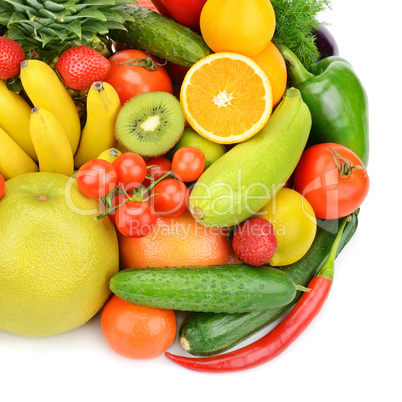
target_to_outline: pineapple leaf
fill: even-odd
[[[106,21],[105,24],[109,31],[110,30],[125,30],[127,31],[126,27],[122,23],[114,21]]]
[[[125,21],[134,21],[134,17],[131,14],[127,13],[126,12],[119,9],[115,9],[114,11],[120,15]]]
[[[45,47],[47,43],[52,42],[50,41],[54,40],[55,36],[57,36],[55,31],[53,29],[47,28],[45,27],[40,30],[39,35],[41,39],[42,43],[42,47]]]
[[[125,19],[118,13],[112,10],[102,9],[102,12],[105,16],[108,22],[109,21],[118,22],[123,23]]]
[[[64,10],[65,8],[66,7],[62,4],[59,4],[52,1],[44,1],[43,3],[45,8],[50,11],[53,12],[60,12]]]
[[[26,3],[27,3],[36,9],[38,9],[38,10],[42,8],[44,8],[43,4],[39,2],[36,0],[27,0]]]
[[[99,21],[95,21],[91,20],[90,21],[84,22],[82,25],[82,27],[83,31],[94,32],[102,34],[104,34],[108,33],[108,27],[103,23]]]
[[[81,38],[82,33],[81,22],[77,19],[67,24],[63,24],[63,27],[74,34],[79,38]]]
[[[55,14],[52,12],[44,8],[38,10],[41,16],[45,18],[50,18],[54,20],[56,20],[57,19]]]
[[[106,21],[106,16],[99,11],[94,9],[83,9],[74,16],[74,18],[91,18],[102,21]]]

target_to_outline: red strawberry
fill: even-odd
[[[56,64],[56,67],[63,80],[65,85],[74,90],[88,90],[93,82],[104,80],[110,68],[109,60],[92,48],[85,46],[80,46],[67,49],[62,53]]]
[[[267,263],[277,251],[277,240],[274,231],[273,225],[268,221],[262,218],[251,218],[241,224],[234,234],[232,246],[235,253],[240,260],[244,263],[253,266],[259,266]]]
[[[20,64],[25,58],[24,52],[19,44],[15,41],[11,39],[4,37],[0,37],[0,79],[5,79],[12,78],[19,74],[20,70]]]

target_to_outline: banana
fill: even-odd
[[[43,108],[53,113],[63,126],[71,147],[72,153],[74,154],[78,146],[81,132],[80,119],[74,102],[67,90],[53,69],[43,61],[32,59],[21,62],[21,71],[20,76],[23,87],[28,96],[35,107]]]
[[[78,168],[91,159],[96,159],[101,152],[116,145],[116,139],[114,133],[114,128],[117,115],[121,107],[120,100],[116,91],[111,85],[105,82],[96,81],[92,84],[87,97],[87,120],[85,126],[82,131],[79,146],[74,158],[76,167]]]
[[[18,144],[0,127],[0,172],[3,176],[5,180],[8,180],[19,175],[32,172],[37,172],[38,168],[36,164]]]
[[[69,176],[73,175],[74,167],[74,163],[73,154],[66,134],[62,125],[53,113],[43,108],[35,107],[32,110],[30,122],[30,133],[39,161],[39,172],[50,172],[63,174]]]
[[[36,153],[32,143],[29,131],[29,124],[31,112],[31,108],[25,100],[18,94],[8,89],[5,81],[0,80],[0,125],[6,132],[36,163],[37,161]]]
[[[111,163],[113,163],[116,158],[122,154],[122,152],[118,150],[119,149],[112,147],[114,148],[105,149],[107,150],[103,151],[98,155],[96,159],[102,159],[107,161]]]

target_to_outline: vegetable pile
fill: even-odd
[[[191,370],[215,372],[236,371],[258,366],[278,356],[301,334],[319,312],[329,294],[333,280],[335,259],[357,230],[357,216],[370,188],[367,167],[369,156],[368,100],[363,86],[350,63],[339,56],[336,41],[316,16],[330,6],[330,0],[190,0],[158,0],[133,2],[128,0],[68,1],[3,0],[0,4],[0,207],[19,177],[35,174],[39,182],[45,171],[47,184],[57,176],[68,177],[82,197],[98,203],[95,221],[110,224],[120,240],[120,257],[126,266],[102,283],[112,296],[102,310],[101,325],[107,344],[119,354],[140,360],[165,354],[172,361]],[[208,247],[186,244],[187,228],[177,251],[170,244],[177,235],[167,230],[189,219],[201,242],[212,241]],[[281,317],[280,323],[268,334],[248,346],[226,353],[231,348]],[[183,357],[167,352],[176,334],[175,310],[189,312],[178,330]],[[171,258],[163,265],[154,263],[154,254],[170,248]],[[174,253],[193,254],[199,257],[176,264]],[[147,264],[139,267],[132,261],[134,253],[142,253]],[[210,258],[215,252],[222,254],[222,264]],[[0,329],[9,327],[0,318]]]

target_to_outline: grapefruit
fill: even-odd
[[[239,263],[225,232],[224,229],[205,227],[195,221],[190,212],[186,212],[177,218],[159,217],[152,233],[145,237],[139,238],[130,238],[119,234],[121,268],[155,267],[162,266],[202,266],[224,264]]]
[[[7,181],[5,195],[0,201],[0,329],[17,334],[35,337],[52,335],[76,328],[84,324],[100,310],[110,295],[108,280],[119,270],[119,256],[117,236],[114,227],[110,219],[94,220],[99,213],[99,201],[84,197],[77,188],[75,179],[60,174],[43,172],[24,174]]]

